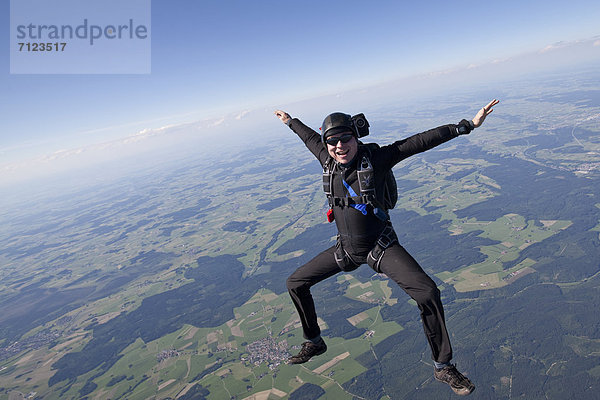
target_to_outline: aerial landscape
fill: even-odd
[[[323,333],[330,349],[302,366],[285,363],[303,341],[300,322],[285,287],[286,276],[335,241],[335,227],[326,223],[326,200],[321,187],[321,167],[295,135],[273,117],[273,124],[265,128],[277,140],[232,148],[226,157],[214,152],[187,153],[181,159],[151,164],[124,176],[67,188],[61,193],[43,191],[27,197],[8,196],[0,202],[0,399],[390,399],[451,398],[451,392],[432,378],[432,364],[415,303],[383,274],[377,274],[366,265],[323,282],[313,289]],[[390,215],[401,244],[414,256],[440,287],[458,365],[477,385],[473,399],[543,399],[594,398],[600,388],[600,320],[596,311],[600,306],[600,67],[590,66],[515,78],[496,86],[472,86],[455,97],[444,94],[363,107],[373,132],[367,139],[385,144],[438,125],[456,122],[477,112],[472,107],[495,95],[502,102],[481,130],[409,159],[394,168],[400,199]]]

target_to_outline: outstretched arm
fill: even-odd
[[[389,156],[384,158],[388,160],[390,167],[396,164],[402,160],[415,154],[431,149],[448,141],[462,134],[467,134],[477,127],[481,126],[486,117],[493,111],[493,107],[500,102],[494,99],[485,106],[481,108],[474,118],[471,121],[463,120],[456,125],[445,125],[417,134],[405,139],[400,140],[390,145],[382,147],[383,151],[389,152]]]
[[[328,155],[327,151],[321,140],[321,136],[317,132],[303,124],[299,119],[295,118],[292,119],[290,115],[286,112],[281,110],[276,110],[274,113],[280,120],[291,128],[300,138],[308,149],[312,152],[322,165],[327,161]]]

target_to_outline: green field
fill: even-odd
[[[518,258],[521,251],[531,245],[542,241],[571,226],[571,221],[544,220],[538,221],[525,221],[523,217],[516,214],[508,214],[494,221],[477,221],[473,219],[453,222],[449,229],[454,233],[463,233],[478,230],[484,231],[478,236],[502,242],[496,245],[482,246],[479,250],[487,257],[484,262],[468,266],[453,272],[442,272],[435,275],[445,282],[453,285],[457,291],[467,291],[502,287],[531,272],[531,267],[535,266],[536,260],[526,259],[516,266],[506,269],[503,265]],[[505,279],[510,275],[509,279]]]
[[[198,328],[188,325],[177,331],[148,343],[138,340],[124,351],[124,355],[107,373],[92,379],[99,389],[95,392],[95,396],[146,398],[156,396],[160,398],[174,397],[196,384],[200,384],[210,390],[210,400],[234,396],[242,398],[272,390],[271,396],[288,394],[303,383],[310,382],[325,388],[328,398],[352,398],[352,394],[346,392],[339,386],[367,370],[354,359],[361,354],[371,351],[372,346],[403,329],[397,323],[383,322],[379,314],[380,304],[371,308],[356,326],[365,330],[365,335],[351,340],[327,336],[328,353],[301,366],[286,365],[280,361],[249,363],[247,344],[269,337],[273,337],[273,343],[281,343],[291,335],[295,345],[301,336],[296,313],[287,294],[277,295],[267,290],[261,290],[242,306],[235,309],[235,319],[215,328]],[[362,282],[348,275],[340,277],[341,282],[348,279],[353,282],[345,295],[370,303],[373,296],[363,296],[375,289],[382,302],[389,301],[385,296],[387,281],[374,281]],[[83,385],[73,385],[63,396],[75,396]],[[278,335],[284,328],[292,326],[284,335]],[[161,354],[167,354],[161,361],[156,358]]]

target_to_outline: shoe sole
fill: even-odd
[[[452,387],[449,383],[442,380],[438,378],[434,374],[434,378],[439,382],[449,385],[455,394],[462,396],[465,396],[470,394],[475,390],[475,386],[473,385],[472,387],[468,388],[460,389]]]
[[[475,390],[474,386],[472,389],[455,389],[451,387],[455,394],[462,396],[465,396],[470,394]]]

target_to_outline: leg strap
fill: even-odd
[[[381,273],[380,264],[386,249],[395,242],[399,242],[397,236],[389,220],[377,241],[375,246],[369,253],[367,257],[367,263],[376,273]]]
[[[334,254],[335,260],[338,266],[342,271],[347,272],[352,271],[358,268],[360,264],[354,261],[350,255],[343,249],[339,235],[338,236],[336,244],[336,249]]]

